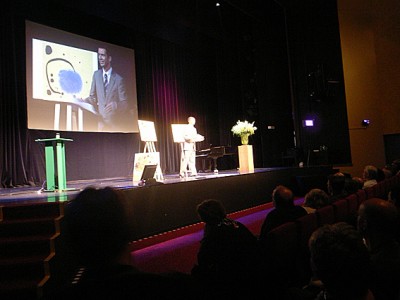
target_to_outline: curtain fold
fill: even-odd
[[[12,10],[9,5],[5,5],[1,15],[1,30],[0,57],[1,61],[0,76],[0,101],[1,105],[0,114],[0,134],[1,146],[0,153],[1,187],[13,187],[23,185],[34,185],[33,179],[30,175],[29,145],[26,142],[26,110],[24,107],[24,101],[25,87],[23,78],[24,74],[20,72],[24,69],[25,55],[21,46],[21,40],[23,40],[23,32],[18,22],[13,16]]]
[[[179,145],[173,142],[171,124],[180,123],[187,123],[187,117],[194,112],[191,105],[193,100],[190,96],[191,93],[196,93],[192,75],[189,70],[193,72],[194,66],[188,62],[193,61],[189,51],[171,43],[150,37],[146,42],[146,55],[140,63],[144,74],[143,78],[151,78],[151,87],[146,90],[147,94],[143,95],[144,99],[140,99],[142,103],[151,99],[152,105],[147,104],[142,107],[147,108],[139,111],[140,115],[149,117],[155,124],[158,142],[156,147],[160,154],[161,165],[164,173],[174,173],[179,171],[180,154]],[[203,111],[197,111],[195,113],[201,115]]]

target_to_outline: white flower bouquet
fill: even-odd
[[[234,133],[232,134],[240,137],[244,135],[253,135],[257,129],[258,128],[254,126],[254,122],[250,123],[247,121],[242,121],[238,120],[236,124],[236,125],[233,126],[231,130]]]
[[[254,126],[254,122],[251,123],[247,121],[248,120],[242,121],[238,120],[236,124],[236,125],[233,126],[231,130],[234,136],[235,135],[241,137],[242,144],[246,145],[247,143],[248,145],[248,138],[249,136],[254,134],[256,129],[258,128]]]

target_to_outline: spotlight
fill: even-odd
[[[364,119],[363,121],[362,119],[361,125],[364,127],[368,127],[370,124],[370,120],[368,119]]]
[[[216,2],[216,7],[219,7],[220,5],[220,3],[218,2]]]
[[[307,119],[302,121],[303,125],[303,127],[313,127],[314,125],[314,120],[312,119]]]

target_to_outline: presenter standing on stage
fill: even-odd
[[[180,169],[180,177],[185,177],[185,176],[189,170],[191,176],[197,176],[196,163],[196,156],[195,158],[196,150],[196,142],[200,142],[204,140],[204,136],[197,133],[197,129],[195,127],[196,119],[191,116],[188,119],[188,123],[185,129],[184,134],[184,140],[185,140],[182,144],[182,153]]]

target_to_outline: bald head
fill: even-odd
[[[282,185],[278,185],[274,190],[272,196],[273,203],[276,208],[289,207],[293,206],[294,204],[293,200],[294,200],[293,192],[288,188]]]

